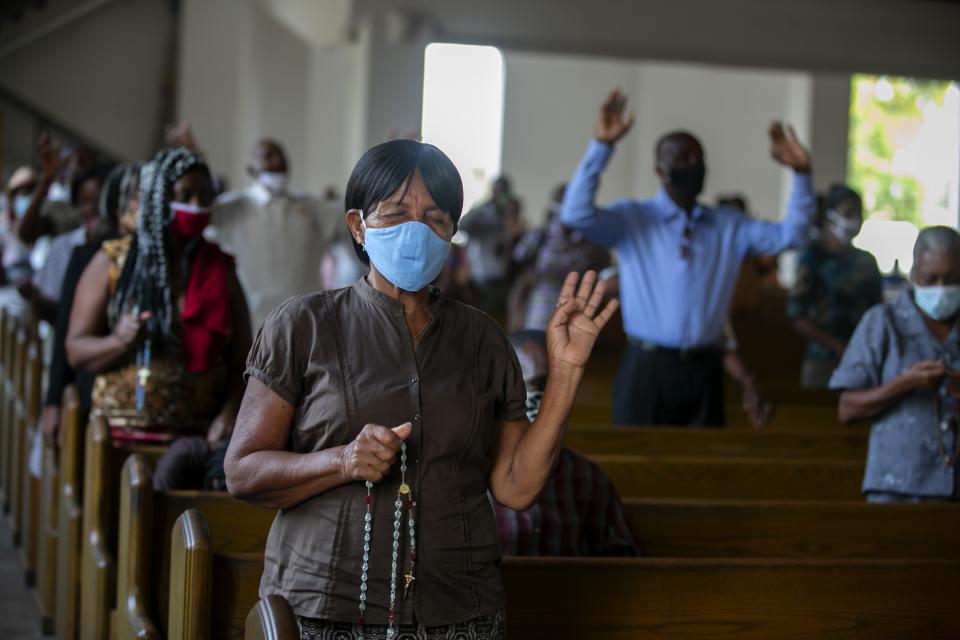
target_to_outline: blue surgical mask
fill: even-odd
[[[942,321],[953,317],[960,309],[960,286],[933,286],[923,287],[914,285],[914,300],[917,306],[927,315],[936,320]]]
[[[526,414],[529,421],[532,422],[537,418],[542,400],[543,396],[543,391],[528,391],[526,393]]]
[[[383,277],[401,289],[408,291],[419,291],[435,280],[440,273],[450,249],[450,243],[440,237],[426,224],[416,221],[412,221],[385,228],[369,228],[365,226],[365,242],[363,246],[372,263]]]
[[[22,219],[25,215],[32,201],[32,195],[25,195],[21,194],[16,196],[13,201],[13,209],[17,219]]]

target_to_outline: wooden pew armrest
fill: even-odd
[[[295,614],[287,601],[281,596],[274,594],[261,599],[251,610],[246,619],[244,640],[296,640],[299,636],[299,628]]]

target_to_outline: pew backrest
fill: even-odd
[[[502,566],[506,596],[507,637],[558,640],[576,639],[621,640],[640,637],[739,638],[792,637],[796,636],[893,638],[918,637],[958,637],[960,620],[954,613],[960,592],[960,560],[890,560],[684,559],[504,558]],[[242,638],[230,617],[240,600],[255,603],[263,554],[226,554],[218,561],[214,553],[213,580],[221,589],[211,600],[211,622],[224,638]]]
[[[82,471],[84,434],[83,429],[85,423],[81,417],[81,409],[76,387],[67,386],[62,403],[61,422],[62,444],[60,452],[60,493],[59,500],[55,630],[58,640],[76,640],[79,622],[80,561],[82,550]]]
[[[622,497],[681,499],[734,500],[828,500],[853,501],[861,499],[860,489],[864,466],[863,462],[830,460],[806,460],[743,458],[712,458],[688,456],[650,456],[598,455],[591,457],[608,475]]]
[[[863,461],[866,457],[867,445],[867,432],[861,429],[832,432],[773,430],[754,430],[676,427],[613,428],[608,426],[599,426],[595,429],[574,429],[567,432],[564,439],[565,445],[586,455],[609,454],[716,457],[749,457],[775,459],[811,459]]]
[[[193,605],[183,609],[184,602],[196,602],[209,590],[204,585],[221,585],[221,581],[212,581],[211,576],[228,568],[230,554],[262,553],[275,513],[238,501],[225,492],[203,491],[181,491],[155,492],[150,477],[150,466],[143,455],[136,453],[126,459],[121,484],[118,561],[119,573],[116,597],[114,638],[119,639],[153,637],[154,631],[168,638],[190,637],[198,627],[211,634],[210,619]],[[242,628],[242,619],[256,598],[248,602],[240,600],[228,618],[235,628]],[[196,527],[200,513],[208,534],[201,535]],[[170,575],[176,566],[176,571],[186,571],[189,576],[185,581],[178,575]],[[174,621],[171,617],[171,610],[179,606],[180,614]],[[210,561],[211,553],[216,553],[216,561]],[[168,626],[172,619],[175,626]]]
[[[860,502],[799,502],[674,500],[629,499],[624,501],[624,507],[638,545],[645,556],[688,558],[746,558],[750,557],[805,558],[960,558],[960,546],[956,543],[960,528],[960,506],[953,504],[902,504],[883,505]]]
[[[113,635],[116,640],[160,640],[161,632],[152,619],[149,600],[151,589],[150,573],[151,555],[155,552],[153,536],[153,495],[151,475],[145,459],[139,453],[128,456],[123,466],[121,478],[121,492],[119,514],[119,548],[117,560],[117,597]],[[162,545],[165,540],[161,537],[155,544]]]
[[[579,559],[505,558],[502,564],[506,597],[508,638],[620,640],[643,637],[712,638],[832,637],[881,638],[937,638],[960,637],[960,619],[956,614],[956,603],[960,597],[960,562],[953,560],[611,559]]]

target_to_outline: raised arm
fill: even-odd
[[[586,272],[578,287],[579,277],[574,273],[569,274],[559,297],[559,307],[551,319],[547,331],[549,375],[537,419],[531,425],[526,419],[501,422],[498,426],[498,435],[493,469],[490,478],[490,490],[497,502],[509,508],[520,511],[530,507],[542,489],[556,460],[583,371],[598,335],[617,309],[619,301],[613,300],[600,310],[605,284],[597,282],[596,272]]]
[[[799,140],[792,127],[785,128],[781,122],[773,122],[769,128],[770,152],[773,159],[794,172],[793,183],[785,217],[781,222],[744,221],[746,231],[742,236],[745,243],[744,251],[757,255],[775,255],[792,248],[800,248],[809,241],[809,229],[816,217],[816,198],[812,181],[812,156]]]
[[[610,93],[599,109],[594,137],[568,185],[561,208],[560,217],[564,225],[580,230],[591,240],[606,247],[615,247],[622,232],[622,225],[618,224],[617,207],[598,207],[595,202],[601,174],[612,156],[614,145],[628,133],[634,122],[634,114],[625,115],[627,97],[618,89]]]
[[[41,161],[41,177],[39,185],[27,210],[17,227],[17,235],[23,243],[30,245],[43,236],[55,232],[50,220],[41,213],[42,206],[55,179],[60,166],[60,145],[52,142],[45,131],[40,137],[38,147],[39,154]]]

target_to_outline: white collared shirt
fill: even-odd
[[[248,299],[254,329],[258,328],[270,311],[292,296],[316,291],[321,288],[320,271],[321,260],[331,243],[345,227],[344,217],[318,198],[295,192],[273,194],[257,182],[247,188],[222,195],[215,204],[213,224],[205,236],[236,257],[238,276]]]

